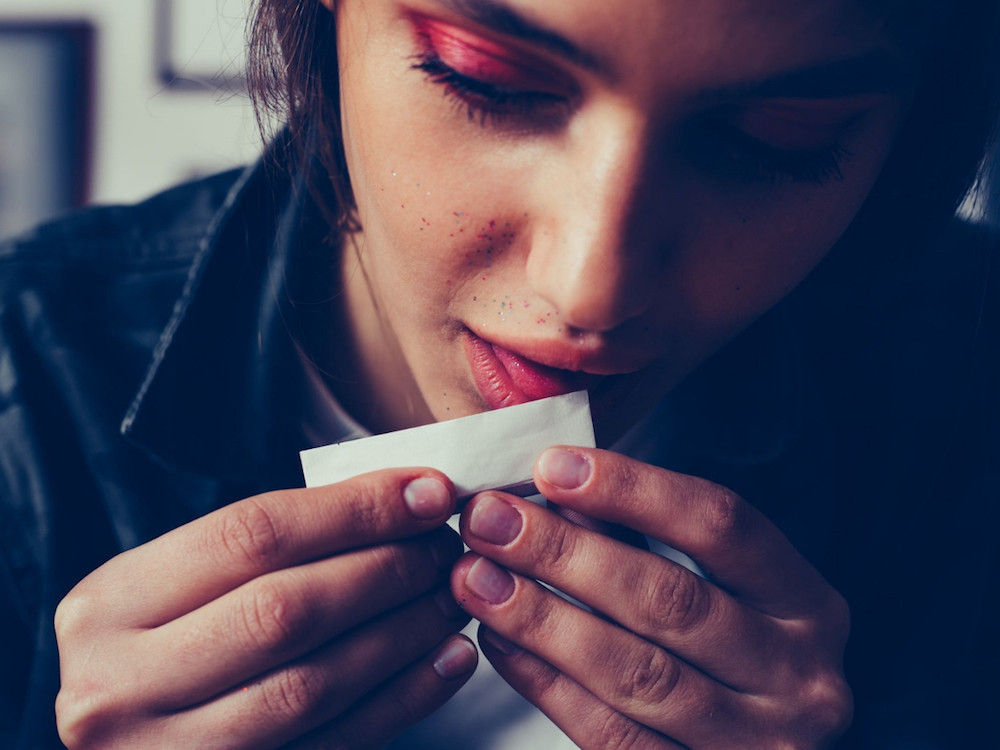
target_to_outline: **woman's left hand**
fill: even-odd
[[[841,664],[850,621],[845,601],[766,518],[733,492],[701,479],[670,472],[607,451],[569,448],[547,450],[536,465],[535,480],[540,493],[562,506],[642,532],[692,556],[710,576],[708,581],[661,557],[581,527],[528,501],[493,491],[476,496],[463,513],[460,531],[471,550],[452,571],[452,592],[469,614],[481,620],[480,646],[502,676],[583,748],[629,747],[686,748],[826,747],[847,729],[853,705]],[[545,582],[594,609],[592,614],[548,590],[534,580]]]

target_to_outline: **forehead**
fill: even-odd
[[[543,4],[532,0],[429,0],[430,4],[440,6],[493,27],[515,27],[520,20],[568,41],[601,69],[619,76],[642,70],[667,72],[679,81],[687,76],[733,78],[735,65],[749,78],[788,68],[861,54],[892,45],[877,7],[883,4],[856,0],[627,0],[621,3],[604,0],[547,0]]]

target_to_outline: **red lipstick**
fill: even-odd
[[[465,339],[466,353],[477,389],[491,409],[499,408],[585,389],[599,381],[601,376],[549,367],[485,340],[469,332]]]

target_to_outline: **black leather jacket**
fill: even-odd
[[[309,202],[281,171],[260,164],[173,189],[135,207],[92,208],[0,246],[0,748],[56,748],[53,703],[58,686],[58,661],[51,620],[56,604],[77,581],[110,557],[230,501],[272,488],[302,485],[296,453],[307,445],[297,420],[302,411],[291,342],[296,333],[281,280],[309,248],[323,248],[324,227]],[[921,264],[865,295],[812,283],[771,312],[674,392],[637,441],[666,464],[734,487],[769,515],[850,601],[854,625],[846,666],[857,700],[857,723],[845,747],[973,748],[991,734],[1000,683],[997,528],[1000,488],[996,295],[983,295],[979,232],[958,227],[935,243]]]

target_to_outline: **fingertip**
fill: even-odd
[[[459,634],[448,639],[433,657],[432,665],[435,672],[442,680],[450,681],[465,677],[470,676],[478,664],[478,651],[473,643],[466,636]]]
[[[453,592],[457,593],[463,590],[462,585],[468,570],[481,556],[475,552],[469,551],[463,554],[453,565],[451,571],[451,580]]]
[[[450,516],[454,507],[456,494],[453,484],[443,475],[435,473],[420,476],[408,480],[403,488],[402,494],[405,505],[412,516],[423,521]]]
[[[589,480],[593,473],[592,460],[584,448],[557,446],[546,449],[537,459],[535,469],[536,484],[540,481],[546,485],[561,490],[574,490],[583,487]]]

